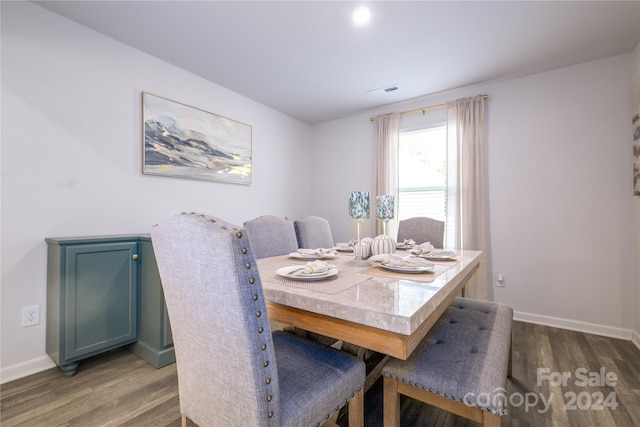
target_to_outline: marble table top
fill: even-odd
[[[295,282],[281,277],[275,272],[281,267],[293,265],[304,265],[307,261],[285,256],[266,258],[257,260],[266,300],[270,302],[398,334],[409,336],[415,333],[426,320],[444,303],[451,300],[451,294],[460,290],[462,285],[475,270],[482,258],[482,251],[458,251],[457,261],[436,261],[434,273],[407,274],[388,271],[367,260],[356,260],[351,253],[341,253],[335,258],[324,261],[335,266],[341,271],[336,276],[322,281],[306,282]]]

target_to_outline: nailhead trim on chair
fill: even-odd
[[[241,249],[241,253],[245,256],[245,267],[249,272],[252,277],[249,277],[248,281],[249,285],[254,285],[256,273],[255,268],[247,257],[249,255],[248,244]],[[267,387],[267,396],[266,400],[270,405],[273,398],[272,393],[269,389],[271,382],[271,378],[266,376],[265,383]],[[247,239],[244,233],[234,228],[235,234],[238,239]],[[271,408],[267,414],[267,418],[271,419],[274,415],[274,409],[280,409],[278,408]],[[269,360],[264,359],[263,365],[266,370],[270,365]],[[256,310],[256,319],[262,318],[262,314],[261,310]],[[259,298],[257,294],[253,294],[252,299],[254,303],[257,303]],[[262,334],[265,330],[261,325],[257,329],[258,334]],[[260,348],[265,353],[267,349],[267,345],[263,343]]]
[[[507,414],[506,406],[481,406],[476,402],[465,402],[465,395],[461,396],[459,394],[465,386],[458,382],[454,392],[448,384],[455,376],[448,379],[441,369],[454,362],[449,360],[440,345],[447,344],[458,351],[457,355],[469,354],[473,358],[480,357],[476,363],[484,362],[485,350],[480,350],[477,343],[466,341],[478,330],[484,330],[484,334],[475,336],[471,339],[488,345],[493,351],[491,360],[495,366],[505,366],[505,373],[509,357],[509,347],[513,309],[502,305],[486,301],[465,300],[457,297],[429,334],[421,348],[407,361],[390,361],[383,370],[382,375],[411,386],[489,413],[500,416]],[[494,383],[486,392],[507,394],[505,388],[496,384],[500,381],[498,371],[493,373],[494,377],[483,377],[489,384]],[[458,309],[462,313],[468,306],[470,310],[457,320],[455,316]],[[472,322],[491,322],[492,327],[479,323],[475,328]],[[468,368],[473,367],[474,359],[466,359],[469,363]],[[495,320],[484,320],[487,315],[495,316]],[[427,386],[423,382],[436,384]],[[487,337],[487,329],[491,330]],[[505,342],[508,348],[503,348]],[[451,369],[456,369],[452,364]]]
[[[249,270],[252,266],[248,261],[246,264],[246,268]],[[250,278],[249,283],[253,285],[256,281],[252,278]],[[326,419],[329,419],[334,413],[330,413],[326,415]],[[248,251],[246,248],[243,248],[242,253],[246,255]],[[242,237],[242,233],[237,231],[237,237],[240,238]],[[261,312],[257,310],[256,317],[261,317]],[[264,329],[259,328],[257,333],[262,333]],[[266,345],[264,345],[260,348],[264,351],[266,350]],[[350,397],[354,398],[356,393],[352,393]],[[267,380],[267,384],[269,384],[271,380],[269,377]],[[265,361],[265,367],[269,366],[268,365],[268,361]],[[334,409],[337,411],[341,408],[339,406]],[[360,387],[356,390],[359,392],[362,388]],[[347,400],[345,400],[345,404],[349,404]],[[271,418],[272,414],[271,412],[268,417]],[[254,297],[254,301],[257,300],[257,297]],[[318,423],[317,425],[318,427],[322,424]],[[267,400],[270,402],[270,399]]]
[[[249,276],[248,281],[249,285],[254,285],[259,274],[251,261],[248,239],[248,234],[234,227],[231,230],[238,239],[245,240],[247,245],[243,247],[240,251],[244,258],[245,267]],[[275,416],[275,411],[281,409],[273,407],[273,393],[269,387],[273,387],[272,383],[272,379],[269,375],[267,369],[275,369],[267,358],[267,343],[263,341],[260,345],[260,349],[266,355],[263,364],[265,371],[265,383],[267,394],[266,400],[270,406],[268,411],[265,415],[269,420]],[[264,306],[263,302],[259,300],[259,294],[249,294],[256,308],[255,313],[256,322],[261,322],[268,321],[267,316],[262,316],[262,309]],[[215,219],[203,214],[198,214],[197,216],[205,221],[212,223],[216,223]],[[266,329],[262,326],[258,326],[256,330],[258,334],[263,334]],[[182,211],[181,215],[197,215],[193,212],[187,213]],[[325,415],[325,419],[330,419],[334,412]],[[228,230],[227,226],[220,226],[220,230]],[[364,384],[356,389],[359,393],[363,388]],[[349,399],[345,399],[343,405],[349,403]],[[351,393],[351,398],[355,397],[357,393]],[[342,406],[336,406],[335,411],[339,410]],[[322,423],[318,422],[316,427],[320,427]]]
[[[249,253],[248,247],[242,247],[241,252],[245,257],[245,266],[246,268],[252,276],[256,275],[253,266],[247,256]],[[231,231],[235,231],[235,236],[239,239],[246,239],[243,232],[234,227]],[[199,214],[198,217],[206,220],[211,223],[216,223],[216,219],[210,218],[203,214]],[[268,403],[272,403],[272,393],[267,389],[268,398],[266,399]],[[269,389],[271,382],[271,378],[266,376],[265,384]],[[272,409],[265,415],[270,419],[275,415]],[[258,334],[262,334],[265,330],[261,325],[257,329]],[[250,285],[255,284],[255,278],[251,276],[248,281]],[[258,302],[258,295],[253,293],[252,298],[254,302]],[[261,318],[261,310],[256,310],[256,317],[257,319]],[[264,353],[268,346],[264,343],[261,345],[261,349]],[[269,368],[269,361],[264,359],[264,367]],[[222,225],[221,230],[227,230],[227,227],[223,226]],[[189,214],[194,215],[194,211]]]

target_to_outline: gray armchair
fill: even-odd
[[[299,248],[306,248],[310,249],[323,248],[330,248],[334,247],[334,243],[329,223],[326,219],[316,216],[308,216],[297,220],[294,223],[297,240]]]
[[[263,258],[281,255],[285,255],[297,251],[298,247],[297,239],[293,222],[283,218],[270,215],[265,215],[245,222],[244,226],[248,232],[255,258]]]
[[[201,426],[313,426],[321,424],[340,407],[349,402],[349,425],[363,425],[363,387],[365,380],[365,363],[352,356],[281,331],[272,334],[258,270],[246,230],[209,216],[196,214],[180,214],[152,228],[151,235],[173,334],[178,376],[180,408],[184,427],[187,418]]]
[[[413,239],[416,244],[421,244],[429,241],[435,248],[443,248],[444,233],[445,225],[444,221],[441,221],[426,217],[415,217],[399,221],[397,242],[402,242],[406,239]]]

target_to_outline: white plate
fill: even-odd
[[[454,261],[458,259],[454,256],[453,257],[448,255],[427,255],[421,256],[420,254],[421,257],[431,261]]]
[[[323,255],[317,254],[302,254],[298,252],[294,252],[289,254],[289,257],[298,259],[309,260],[333,259],[337,257],[337,255],[324,254]]]
[[[434,270],[434,266],[425,266],[409,267],[405,267],[393,265],[379,264],[382,268],[393,271],[397,272],[408,273],[420,273],[431,272]]]
[[[435,253],[425,254],[413,254],[416,256],[432,261],[453,261],[457,260],[457,255],[455,252],[447,251],[436,251]]]
[[[349,252],[349,253],[353,252],[353,247],[334,247],[333,249],[339,252]]]
[[[312,281],[321,280],[337,275],[340,271],[334,267],[330,267],[327,272],[304,275],[294,275],[289,273],[298,270],[305,266],[297,265],[294,266],[289,266],[280,268],[275,272],[281,276],[290,279],[304,281]]]
[[[409,245],[397,245],[396,248],[398,250],[409,250],[413,248],[415,246]]]

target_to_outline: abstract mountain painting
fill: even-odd
[[[144,131],[143,174],[156,175],[245,184],[252,184],[252,127],[242,123],[154,95],[143,92]]]

